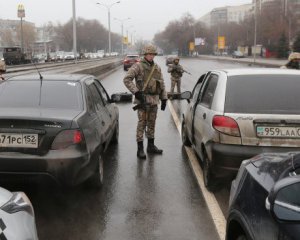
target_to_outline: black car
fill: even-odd
[[[275,239],[290,240],[294,240],[299,239],[300,233],[300,152],[289,152],[287,153],[265,153],[244,161],[239,170],[237,177],[232,183],[229,204],[229,212],[227,220],[226,240],[271,240]]]
[[[62,74],[58,75],[46,75],[42,77],[35,75],[28,75],[13,77],[0,84],[0,174],[31,176],[47,176],[64,185],[73,186],[88,180],[94,185],[101,186],[103,179],[103,161],[102,154],[110,143],[118,141],[119,125],[119,114],[118,109],[108,95],[101,83],[91,75],[68,75]]]

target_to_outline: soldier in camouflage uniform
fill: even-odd
[[[177,87],[177,93],[181,93],[181,87],[180,89],[181,83],[181,78],[183,74],[184,71],[182,66],[179,63],[179,57],[175,57],[173,60],[173,64],[170,64],[168,68],[168,73],[171,73],[171,88],[170,92],[173,93],[174,93],[174,89],[176,85]]]
[[[137,154],[138,158],[146,158],[143,145],[144,132],[146,132],[146,137],[148,138],[147,153],[162,154],[163,150],[159,149],[154,145],[155,125],[158,107],[157,106],[161,99],[161,110],[164,111],[166,107],[167,97],[166,91],[161,69],[153,60],[157,54],[156,47],[152,45],[146,45],[143,50],[144,57],[140,62],[133,65],[128,71],[123,81],[125,85],[135,96],[134,102],[138,107],[137,111],[138,115],[138,121],[136,134],[137,146],[138,147]]]

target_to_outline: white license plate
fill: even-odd
[[[261,126],[257,126],[256,130],[257,132],[257,136],[260,137],[265,137],[284,138],[300,138],[300,127],[285,127],[281,126],[279,127]]]
[[[38,146],[38,134],[23,134],[5,133],[0,133],[0,147],[12,147],[31,148],[37,148]]]

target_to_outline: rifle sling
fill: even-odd
[[[152,76],[154,72],[155,66],[155,64],[154,64],[148,77],[143,87],[142,91],[144,92]]]

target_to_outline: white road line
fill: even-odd
[[[203,173],[197,158],[192,148],[186,147],[185,147],[188,157],[191,166],[200,188],[214,223],[218,234],[220,239],[223,240],[225,239],[226,220],[222,211],[214,195],[206,189],[206,188],[203,181]],[[168,101],[168,105],[174,121],[177,128],[181,136],[181,122],[175,110],[171,101]]]

